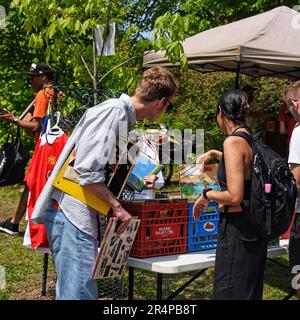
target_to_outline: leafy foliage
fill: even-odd
[[[170,12],[166,12],[164,15],[156,19],[154,37],[152,41],[152,44],[155,50],[156,51],[164,49],[170,61],[175,64],[178,62],[180,62],[181,69],[186,70],[188,61],[183,49],[182,42],[188,34],[189,26],[189,21],[187,17],[183,17],[178,13],[173,14]]]
[[[222,72],[205,73],[201,73],[191,70],[182,73],[179,69],[175,69],[174,73],[178,80],[179,84],[179,90],[175,101],[176,109],[168,113],[163,115],[160,120],[171,127],[182,130],[186,128],[190,128],[195,132],[196,129],[204,129],[205,151],[213,148],[221,150],[224,137],[219,128],[216,121],[216,111],[219,96],[227,89],[234,88],[235,84],[235,74]],[[241,85],[250,84],[260,89],[256,93],[256,99],[258,103],[266,109],[270,110],[277,116],[281,103],[282,94],[286,86],[286,81],[278,78],[252,78],[242,75],[241,80]]]
[[[43,55],[41,51],[28,47],[28,43],[25,30],[22,28],[22,24],[18,16],[18,11],[14,9],[10,9],[10,5],[11,1],[5,0],[0,3],[6,8],[7,15],[6,20],[6,27],[2,29],[0,27],[0,54],[1,58],[0,69],[0,108],[5,108],[15,113],[16,115],[21,113],[32,100],[34,91],[27,83],[24,71],[27,71],[29,66],[30,62],[42,60]],[[0,121],[0,142],[5,138],[9,127],[6,122]],[[32,145],[30,139],[27,139],[27,144]]]
[[[180,12],[182,16],[188,16],[190,23],[190,34],[192,35],[208,29],[252,16],[272,9],[283,5],[291,7],[295,6],[295,1],[290,0],[286,1],[282,0],[254,0],[246,1],[224,0],[219,1],[217,0],[180,0]]]
[[[152,49],[158,50],[164,49],[172,62],[177,63],[182,68],[173,70],[180,85],[177,101],[177,109],[169,114],[164,115],[161,120],[168,126],[181,129],[186,128],[205,128],[205,148],[221,147],[223,138],[214,120],[216,103],[219,95],[227,88],[232,87],[234,83],[234,75],[223,73],[203,74],[186,70],[187,62],[181,43],[186,37],[212,27],[233,21],[268,10],[279,5],[294,5],[293,1],[250,0],[238,2],[230,0],[188,0],[184,1],[124,0],[88,0],[75,2],[70,0],[1,0],[8,14],[7,20],[8,24],[5,29],[0,29],[0,50],[1,62],[0,66],[1,84],[0,88],[1,106],[20,114],[32,99],[34,92],[27,83],[23,73],[32,62],[46,61],[59,72],[59,84],[78,91],[73,93],[78,96],[83,89],[92,88],[95,84],[92,79],[97,79],[97,91],[113,90],[115,92],[123,91],[132,94],[141,71],[142,58],[144,51]],[[93,59],[92,30],[98,24],[106,25],[110,21],[115,21],[117,25],[116,36],[116,56],[96,57],[97,68],[94,73]],[[280,80],[249,79],[244,82],[254,82],[261,89],[258,93],[258,100],[265,104],[271,105],[275,113],[279,104],[279,97],[284,86]],[[7,125],[0,121],[0,141],[5,135]],[[153,38],[149,39],[150,31],[154,31]],[[76,103],[81,103],[79,98]]]

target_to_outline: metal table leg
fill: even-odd
[[[179,288],[166,299],[167,300],[172,300],[174,298],[181,292],[190,284],[200,276],[208,270],[208,268],[204,269],[202,269],[183,285]]]
[[[48,264],[48,258],[49,254],[45,252],[43,262],[43,266],[42,283],[42,287],[41,294],[42,296],[46,296],[46,290],[47,280]]]
[[[129,267],[129,281],[128,296],[128,300],[133,300],[133,296],[134,282],[134,269],[133,267]]]
[[[157,273],[157,295],[156,299],[158,300],[162,300],[162,287],[163,275],[161,273]]]

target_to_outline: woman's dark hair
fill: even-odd
[[[229,90],[228,90],[220,96],[218,103],[218,108],[220,107],[221,110],[224,115],[234,121],[234,122],[239,124],[244,123],[246,117],[248,116],[249,112],[249,107],[247,94],[243,91],[239,89],[231,89]]]

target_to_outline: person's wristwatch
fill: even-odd
[[[14,124],[17,124],[18,118],[14,118],[13,121]]]
[[[202,195],[203,193],[203,197],[207,200],[211,200],[207,197],[207,192],[212,190],[212,188],[206,188],[205,190],[204,188]]]

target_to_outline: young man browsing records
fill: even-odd
[[[45,223],[57,274],[56,299],[92,300],[97,299],[97,286],[95,281],[91,279],[91,274],[97,253],[98,244],[97,237],[97,211],[69,195],[51,187],[52,183],[60,168],[75,145],[76,154],[74,166],[79,184],[95,194],[111,208],[111,215],[120,219],[120,224],[117,230],[117,234],[121,234],[126,228],[131,218],[130,214],[124,209],[105,184],[105,166],[112,155],[115,146],[112,132],[118,140],[120,124],[125,123],[127,127],[131,127],[137,120],[147,119],[153,121],[166,111],[169,105],[173,101],[177,88],[174,78],[166,69],[156,67],[145,70],[140,79],[133,97],[123,94],[117,99],[110,99],[88,110],[81,119],[69,140],[53,172],[36,205],[31,219]],[[51,197],[51,205],[48,204]]]

